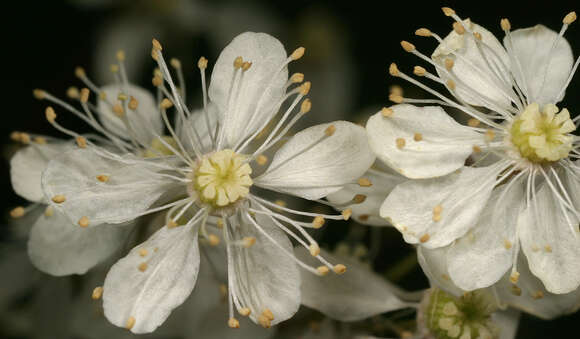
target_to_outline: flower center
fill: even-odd
[[[193,186],[198,195],[199,199],[215,208],[222,208],[230,205],[246,197],[249,193],[249,189],[253,182],[250,176],[252,170],[248,163],[244,162],[244,157],[229,149],[216,152],[205,158],[201,161],[198,168],[194,170]]]
[[[513,123],[510,129],[510,136],[511,142],[517,149],[521,156],[534,163],[551,162],[566,158],[572,149],[573,136],[568,134],[573,132],[576,128],[567,109],[560,111],[556,105],[552,104],[545,105],[541,112],[537,103],[533,103],[528,105]]]

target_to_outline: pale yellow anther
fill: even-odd
[[[169,219],[169,222],[168,220],[166,227],[167,225],[167,228],[171,229],[177,227],[178,225],[173,219]]]
[[[80,101],[83,103],[89,102],[88,101],[90,93],[90,90],[87,88],[82,88],[80,92]]]
[[[271,327],[271,323],[270,319],[269,319],[265,316],[264,315],[260,315],[258,318],[258,323],[264,328],[269,328]]]
[[[509,20],[510,19],[504,18],[503,17],[500,21],[500,25],[503,31],[510,31],[511,29],[511,24]]]
[[[138,265],[138,270],[142,272],[145,272],[147,270],[148,266],[149,265],[145,262],[143,262]]]
[[[474,153],[479,153],[483,150],[480,149],[482,148],[476,145],[474,145],[472,149]]]
[[[244,72],[251,68],[252,64],[252,62],[247,62],[247,61],[243,63],[241,67]]]
[[[87,144],[87,139],[81,136],[77,136],[75,139],[76,143],[79,148],[86,148]]]
[[[393,109],[385,107],[384,106],[381,110],[381,113],[383,117],[391,117],[393,114],[394,113]]]
[[[243,245],[245,248],[249,248],[253,246],[256,242],[256,238],[254,237],[244,237],[242,240]]]
[[[268,157],[264,155],[261,154],[256,157],[256,163],[257,163],[262,166],[266,164],[268,161]]]
[[[433,214],[441,214],[443,210],[443,207],[440,205],[436,205],[433,209]]]
[[[367,214],[361,214],[363,215],[359,215],[358,219],[361,221],[366,222],[368,220],[370,216]]]
[[[116,64],[111,64],[110,67],[110,71],[113,73],[118,73],[119,69],[119,66]]]
[[[389,100],[395,103],[399,104],[403,102],[404,100],[404,98],[402,96],[392,93],[389,96]]]
[[[414,138],[414,141],[418,142],[422,140],[423,140],[422,134],[420,133],[414,133],[413,140]]]
[[[97,300],[101,299],[101,298],[103,294],[103,288],[102,286],[98,286],[93,289],[91,297],[93,300]]]
[[[153,38],[152,41],[152,47],[156,50],[160,51],[162,50],[162,46],[157,39]]]
[[[426,233],[425,234],[421,236],[419,240],[421,243],[425,243],[426,242],[430,239],[430,235]]]
[[[362,194],[356,194],[353,198],[353,202],[354,204],[358,204],[362,203],[366,200],[367,196]]]
[[[168,109],[172,107],[173,105],[173,104],[168,98],[164,98],[160,104],[160,107],[164,109]]]
[[[480,120],[474,118],[470,118],[467,123],[469,125],[467,126],[474,127],[478,127],[480,124],[481,123]]]
[[[511,285],[511,293],[516,296],[521,296],[522,292],[521,288],[520,288],[516,285]]]
[[[125,111],[121,103],[118,102],[113,105],[112,109],[115,115],[119,117],[123,117],[125,112]]]
[[[325,130],[324,133],[324,134],[329,137],[332,136],[335,132],[336,131],[336,127],[333,125],[328,126]]]
[[[395,77],[399,75],[399,71],[397,66],[396,63],[391,63],[389,67],[389,73],[391,76],[395,76]],[[396,93],[390,93],[392,94],[399,95]]]
[[[407,52],[411,52],[415,50],[415,46],[412,44],[404,40],[400,42],[400,43],[403,49]]]
[[[401,96],[403,96],[403,91],[402,87],[401,87],[397,85],[391,85],[389,88],[389,93],[391,94],[395,94]]]
[[[300,59],[304,54],[305,53],[305,49],[304,47],[300,47],[296,49],[295,49],[291,55],[290,54],[290,59],[295,61],[296,60]]]
[[[30,134],[23,132],[21,133],[20,134],[20,142],[24,144],[30,144],[31,140]]]
[[[458,22],[454,22],[452,26],[455,33],[460,34],[458,35],[463,35],[465,33],[465,29],[463,25],[462,24]]]
[[[281,200],[278,199],[277,201],[276,199],[274,203],[279,206],[282,207],[286,207],[287,205],[287,203],[285,201]]]
[[[209,234],[208,237],[209,244],[212,246],[216,246],[219,245],[220,241],[220,239],[217,235],[213,234]]]
[[[161,76],[155,75],[152,79],[152,84],[156,87],[160,87],[163,83],[163,78]]]
[[[444,61],[446,69],[450,72],[454,65],[454,63],[453,59],[448,58]]]
[[[315,216],[312,222],[312,227],[316,229],[320,228],[324,225],[325,221],[325,219],[321,216]]]
[[[136,319],[132,316],[130,316],[127,321],[125,325],[125,328],[129,330],[135,325]]]
[[[352,215],[352,209],[350,208],[348,208],[344,210],[341,212],[341,216],[342,214],[344,220],[349,220]]]
[[[228,289],[227,285],[223,284],[220,284],[219,287],[219,291],[222,296],[222,297],[226,297],[228,294]]]
[[[357,182],[359,186],[364,187],[368,187],[372,186],[372,183],[370,179],[366,178],[359,178]]]
[[[66,201],[66,197],[63,195],[56,195],[51,198],[51,199],[53,202],[58,204],[62,203]]]
[[[395,141],[396,147],[399,149],[405,148],[404,147],[406,143],[405,139],[403,138],[397,138]]]
[[[52,206],[47,206],[47,207],[44,212],[44,215],[47,217],[51,217],[54,213],[54,208],[53,210]]]
[[[236,329],[240,327],[239,321],[237,319],[233,318],[229,318],[228,322],[228,326],[231,328],[236,328]]]
[[[337,274],[344,274],[346,272],[347,268],[345,265],[341,264],[336,264],[335,266],[334,264],[333,271]]]
[[[35,99],[41,100],[45,99],[46,95],[46,92],[44,90],[38,89],[34,89],[33,91],[33,95]]]
[[[16,142],[20,142],[21,138],[21,132],[16,131],[12,131],[14,132],[11,132],[10,137],[11,140]]]
[[[446,16],[453,16],[455,13],[455,11],[449,7],[443,7],[441,8],[443,12]]]
[[[125,59],[125,54],[124,50],[118,50],[116,53],[116,59],[121,62],[123,62]]]
[[[242,67],[243,63],[244,62],[242,57],[240,56],[239,56],[235,58],[233,62],[233,67],[236,69],[240,69]]]
[[[456,86],[454,81],[450,79],[446,82],[448,88],[453,91],[454,89],[455,91]]]
[[[148,250],[144,248],[141,248],[138,253],[139,253],[140,256],[143,257],[147,256],[148,252]]]
[[[495,132],[493,130],[489,129],[485,131],[485,137],[486,141],[491,142],[495,137]]]
[[[476,39],[481,41],[482,39],[482,35],[478,32],[473,32],[473,34]]]
[[[250,315],[251,313],[251,309],[246,307],[243,307],[238,310],[239,314],[246,317]]]
[[[544,292],[540,290],[539,290],[535,291],[535,292],[531,294],[531,297],[535,300],[542,299],[544,296]]]
[[[329,268],[326,266],[319,266],[315,269],[317,269],[319,275],[324,276],[328,274],[329,272]]]
[[[179,60],[175,58],[171,58],[170,60],[170,64],[173,68],[178,69],[182,68],[181,67],[181,63],[180,60]]]
[[[427,72],[426,69],[420,66],[414,66],[414,68],[413,73],[418,76],[424,76],[426,73]]]
[[[300,83],[304,81],[304,74],[302,73],[294,73],[290,78],[290,82],[293,83]]]
[[[572,23],[577,19],[577,15],[576,15],[575,11],[573,11],[569,13],[564,17],[563,22],[564,24],[568,25]]]
[[[137,110],[139,104],[137,99],[132,96],[131,96],[128,104],[128,108],[133,111]]]
[[[99,99],[102,100],[106,100],[107,97],[106,92],[103,91],[99,93]]]
[[[199,58],[197,65],[199,69],[206,69],[208,64],[208,60],[204,57],[203,56]]]
[[[13,218],[19,218],[25,215],[25,210],[23,207],[19,206],[20,207],[13,208],[10,212],[10,216]]]
[[[123,93],[119,93],[117,97],[118,100],[123,102],[129,99],[129,97],[127,95]]]
[[[49,121],[50,123],[54,123],[56,119],[57,116],[54,110],[51,106],[48,106],[45,110],[45,116],[48,122]]]
[[[516,271],[513,271],[510,275],[510,280],[513,284],[517,284],[518,281],[520,276],[520,273]]]
[[[71,99],[78,99],[80,94],[78,88],[74,86],[72,86],[68,88],[66,92],[67,97],[68,97]]]
[[[270,309],[266,308],[262,313],[262,315],[263,315],[267,318],[272,321],[272,320],[276,319],[274,317],[274,315]]]
[[[432,33],[431,32],[429,29],[425,28],[420,28],[415,31],[415,34],[418,36],[426,37],[430,37]]]
[[[304,96],[308,94],[311,88],[311,83],[312,82],[308,81],[304,83],[299,87],[299,93]]]
[[[85,71],[82,67],[78,66],[80,67],[76,67],[74,71],[75,76],[79,78],[84,78],[86,75]]]
[[[545,245],[544,248],[545,252],[550,253],[552,252],[552,247],[549,245]]]
[[[300,112],[302,114],[308,113],[311,109],[312,105],[310,99],[306,99],[301,103]]]
[[[508,250],[512,248],[512,244],[510,240],[506,239],[504,239],[504,245],[505,249],[507,249]]]
[[[83,228],[85,228],[89,226],[89,218],[86,216],[82,216],[78,221],[78,225]]]

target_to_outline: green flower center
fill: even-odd
[[[545,105],[541,112],[537,103],[532,103],[525,108],[513,123],[510,129],[510,138],[511,142],[517,149],[522,157],[534,163],[553,162],[567,157],[572,148],[573,137],[569,133],[573,132],[576,128],[567,109],[560,111],[556,105],[551,104]]]

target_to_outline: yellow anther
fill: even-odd
[[[152,47],[156,50],[160,51],[162,50],[162,46],[157,39],[153,38],[152,41]]]
[[[271,310],[267,308],[262,312],[262,316],[263,315],[270,320],[271,320],[271,321],[275,319],[273,314]]]
[[[335,266],[334,264],[333,271],[337,274],[342,274],[346,272],[347,268],[345,265],[341,264],[336,264]]]
[[[337,128],[333,125],[331,125],[327,127],[324,132],[326,136],[330,137],[331,136],[335,133],[336,129]]]
[[[304,96],[308,94],[311,88],[311,83],[312,82],[308,81],[304,83],[299,87],[299,93]]]
[[[21,132],[16,131],[12,131],[14,132],[11,132],[10,137],[11,140],[16,142],[20,142],[21,138]]]
[[[305,53],[305,49],[304,47],[300,47],[296,49],[295,49],[290,56],[290,59],[295,61],[296,60],[300,59],[304,54]]]
[[[531,297],[535,300],[542,299],[544,296],[544,292],[540,290],[539,290],[535,291],[535,292],[531,294]]]
[[[133,111],[137,110],[139,104],[137,99],[132,96],[131,96],[128,104],[128,108]]]
[[[49,121],[50,123],[54,123],[56,119],[57,116],[54,110],[51,106],[48,106],[45,110],[45,116],[48,122]]]
[[[395,140],[396,146],[399,149],[405,148],[404,147],[406,143],[405,139],[403,138],[398,138]]]
[[[359,178],[357,182],[359,186],[364,187],[368,187],[372,186],[372,183],[370,179],[366,178]]]
[[[402,87],[401,87],[397,85],[391,85],[389,88],[389,93],[391,94],[395,94],[401,96],[403,96],[403,91]],[[395,66],[396,68],[396,65]]]
[[[394,113],[393,109],[385,107],[384,106],[381,110],[381,113],[383,117],[391,117],[393,114]]]
[[[206,69],[208,64],[208,60],[204,57],[203,56],[199,58],[197,65],[199,69]]]
[[[81,136],[77,136],[75,139],[77,146],[84,149],[87,145],[87,139]]]
[[[80,78],[84,78],[86,75],[85,70],[81,67],[79,66],[75,68],[74,73],[76,77]]]
[[[68,88],[66,92],[67,97],[71,98],[72,99],[78,99],[79,97],[79,91],[77,87],[72,86]]]
[[[453,16],[455,13],[456,12],[452,9],[448,7],[443,7],[441,8],[443,12],[446,16]]]
[[[480,147],[476,145],[474,145],[472,149],[474,153],[480,153],[481,151],[481,147]]]
[[[423,138],[422,139],[422,134],[420,133],[415,133],[413,137],[414,141],[418,142],[422,140]]]
[[[302,73],[294,73],[290,78],[290,82],[293,83],[300,83],[304,81],[304,74]]]
[[[78,221],[78,225],[81,227],[85,228],[89,226],[89,218],[86,216],[82,216]]]
[[[444,62],[445,64],[446,69],[450,72],[454,65],[454,63],[453,59],[446,58]]]
[[[495,132],[493,130],[489,129],[485,131],[485,137],[486,141],[491,142],[495,137]]]
[[[367,196],[362,194],[356,194],[353,198],[353,202],[354,204],[358,204],[362,203],[366,200]]]
[[[442,210],[443,212],[443,207],[440,205],[436,205],[433,209],[433,214],[441,214]]]
[[[481,123],[480,120],[473,118],[472,118],[468,120],[468,126],[473,127],[478,127],[480,124]]]
[[[244,62],[241,67],[244,72],[251,68],[252,64],[251,62]]]
[[[316,229],[320,228],[324,225],[325,221],[325,219],[321,216],[315,216],[312,222],[312,227]]]
[[[44,214],[46,217],[50,217],[54,214],[54,210],[51,206],[47,206],[46,210],[45,208]]]
[[[439,214],[433,214],[432,219],[435,222],[439,222],[441,220],[442,216]]]
[[[481,41],[482,39],[482,35],[478,32],[474,32],[473,34],[476,39]]]
[[[243,245],[245,248],[249,248],[253,246],[255,244],[256,240],[256,238],[254,237],[244,237],[242,240]]]
[[[260,315],[258,318],[258,323],[264,328],[270,328],[271,326],[271,321],[265,316],[264,315]]]
[[[513,271],[510,275],[510,280],[513,284],[517,284],[518,281],[520,276],[520,273],[516,271]]]
[[[396,63],[391,63],[389,67],[389,72],[391,76],[395,76],[395,77],[399,75],[399,71],[397,66]]]
[[[414,66],[414,68],[413,73],[418,76],[423,76],[427,73],[426,69],[420,66]]]
[[[123,62],[125,59],[125,54],[124,50],[118,50],[116,53],[116,57],[118,61]]]
[[[125,325],[125,328],[129,330],[133,327],[136,321],[134,317],[132,316],[130,316],[127,321]]]
[[[101,299],[101,298],[103,294],[103,288],[102,286],[98,286],[93,289],[92,294],[91,296],[93,300],[97,300]]]
[[[208,234],[208,239],[209,243],[211,246],[215,246],[219,245],[220,241],[220,238],[214,234],[210,234],[209,236]]]
[[[287,203],[285,201],[281,200],[276,200],[274,203],[279,206],[282,207],[286,207],[287,205]]]
[[[80,94],[80,100],[83,104],[84,103],[88,102],[90,91],[88,88],[82,88]]]
[[[62,203],[66,201],[66,197],[63,195],[56,195],[51,198],[51,199],[53,202],[58,204]]]
[[[33,91],[33,95],[35,99],[41,100],[45,99],[46,95],[46,92],[44,90],[38,89],[34,89]]]
[[[171,58],[170,60],[170,64],[173,68],[178,69],[182,68],[181,67],[181,63],[178,59],[174,58]]]
[[[246,317],[250,315],[251,313],[251,309],[246,307],[243,307],[238,310],[238,311],[242,316],[246,316]]]
[[[152,79],[152,84],[156,87],[160,87],[163,83],[163,78],[161,76],[155,75]]]
[[[23,207],[19,206],[20,207],[13,208],[10,212],[10,216],[13,218],[19,218],[25,215],[25,210]]]
[[[138,265],[138,270],[142,272],[145,272],[147,269],[148,268],[148,264],[146,262],[142,262],[142,263]]]
[[[126,94],[122,93],[119,93],[117,97],[118,100],[123,102],[127,100],[129,98]]]
[[[420,240],[421,243],[425,243],[426,242],[430,239],[430,235],[426,233],[425,234],[421,236],[419,240]]]
[[[446,83],[449,89],[453,91],[454,89],[455,91],[456,86],[454,81],[450,79],[446,82]]]
[[[115,103],[112,108],[113,112],[119,117],[123,117],[125,112],[123,107],[121,103]]]
[[[243,63],[243,58],[240,56],[239,56],[234,59],[233,66],[236,69],[240,69],[242,67]]]
[[[31,140],[30,134],[23,132],[21,133],[20,134],[20,142],[24,144],[30,144]]]
[[[301,103],[300,112],[302,114],[308,113],[311,109],[312,105],[310,99],[306,99]]]
[[[311,243],[309,247],[309,251],[312,256],[318,256],[320,253],[320,247],[315,243]]]
[[[148,250],[144,248],[141,248],[139,251],[139,255],[142,257],[144,257],[148,254]]]
[[[319,266],[318,265],[317,270],[319,274],[319,275],[324,276],[328,274],[329,272],[329,268],[326,266]]]
[[[426,37],[430,37],[432,33],[431,32],[429,29],[425,28],[420,28],[415,31],[415,34],[418,36]]]
[[[173,104],[168,98],[164,98],[160,104],[160,107],[164,109],[168,109],[172,107],[173,105]]]
[[[341,216],[342,214],[344,220],[349,220],[352,215],[352,209],[350,208],[348,208],[344,210],[341,212]]]
[[[545,245],[544,248],[545,252],[550,253],[552,252],[552,247],[549,245]]]
[[[504,245],[505,249],[507,249],[508,250],[512,248],[512,244],[510,240],[506,239],[504,239]]]
[[[110,67],[110,71],[113,73],[118,73],[119,69],[119,66],[116,64],[111,64]]]
[[[500,25],[503,31],[507,31],[511,30],[511,24],[509,20],[510,19],[504,18],[503,17],[500,21]]]
[[[403,49],[407,52],[411,52],[415,50],[415,46],[412,44],[404,40],[400,42],[400,43]]]
[[[231,328],[239,328],[240,326],[239,321],[237,319],[233,318],[229,318],[228,322],[228,326]]]
[[[268,160],[267,156],[261,154],[257,156],[256,161],[258,164],[263,166],[264,165],[268,162]]]
[[[399,104],[403,102],[404,98],[401,96],[393,93],[389,95],[389,100],[395,103]]]
[[[577,19],[577,15],[576,15],[575,11],[573,11],[569,13],[564,17],[563,22],[564,24],[568,25],[572,23]]]
[[[452,26],[454,31],[458,34],[461,35],[463,35],[465,33],[465,29],[463,25],[462,24],[458,22],[454,22]]]
[[[169,219],[169,221],[167,223],[167,228],[169,228],[169,229],[177,227],[178,225],[173,219]]]

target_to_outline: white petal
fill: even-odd
[[[50,160],[62,153],[73,148],[72,144],[63,142],[62,143],[40,144],[34,144],[26,147],[18,151],[12,158],[10,162],[10,171],[12,186],[16,193],[29,201],[38,202],[44,202],[45,200],[41,185],[41,181],[42,173]]]
[[[477,168],[465,167],[456,173],[439,178],[408,181],[397,186],[386,199],[381,208],[380,215],[385,218],[389,218],[394,226],[403,234],[405,241],[412,243],[423,242],[422,246],[433,248],[444,246],[462,236],[475,225],[491,194],[498,171],[497,167]],[[436,218],[436,209],[441,209],[438,214],[440,219]]]
[[[525,198],[524,191],[524,184],[520,181],[509,187],[509,191],[505,192],[507,187],[501,186],[493,192],[475,227],[451,246],[447,257],[449,273],[453,281],[461,288],[469,291],[490,286],[499,280],[513,264],[513,253],[516,242],[515,231],[518,213]]]
[[[551,49],[559,33],[553,31],[542,25],[536,25],[536,26],[524,29],[519,29],[511,32],[511,39],[513,42],[513,51],[519,62],[524,75],[524,81],[521,80],[520,72],[514,72],[521,88],[527,89],[528,102],[536,102],[541,105],[559,102],[564,96],[556,97],[558,93],[564,85],[571,71],[574,62],[573,55],[570,45],[565,38],[559,38],[553,50]],[[509,39],[505,38],[503,43],[509,46]],[[548,71],[546,74],[546,66]],[[544,74],[546,77],[544,81]]]
[[[509,271],[494,287],[501,301],[514,308],[544,319],[552,319],[567,314],[575,312],[580,306],[580,289],[577,289],[570,293],[564,294],[555,294],[548,292],[540,280],[530,272],[525,255],[520,254],[518,258],[518,271],[520,274],[517,286],[521,293],[515,293],[513,286],[509,278],[511,273]]]
[[[367,187],[362,187],[357,184],[349,184],[339,191],[332,193],[325,198],[333,204],[342,204],[352,199],[357,194],[364,194],[366,198],[363,203],[349,205],[340,209],[351,208],[352,212],[352,218],[362,224],[377,226],[385,226],[390,225],[385,219],[380,217],[380,207],[393,188],[397,185],[407,180],[406,178],[395,173],[385,172],[378,170],[372,170],[362,176],[371,180],[373,186]]]
[[[31,231],[28,246],[28,253],[33,264],[40,270],[51,275],[60,276],[75,274],[83,274],[97,264],[103,261],[115,253],[126,240],[131,227],[116,227],[112,225],[104,225],[92,228],[83,228],[71,223],[60,211],[54,211],[50,218],[43,214],[38,218]]]
[[[287,57],[284,47],[276,38],[264,33],[245,32],[239,35],[222,51],[213,69],[209,91],[209,97],[217,106],[219,111],[223,114],[222,126],[225,130],[226,142],[231,146],[260,127],[266,119],[270,119],[278,110],[281,99],[285,92],[285,84],[288,78],[288,72],[285,64]],[[245,60],[252,63],[250,69],[243,73],[243,80],[239,88],[240,70],[237,74],[235,84],[232,89],[232,83],[234,72],[233,61],[240,56]],[[230,91],[235,95],[230,104]]]
[[[469,128],[461,125],[451,118],[439,106],[423,107],[403,104],[391,107],[394,112],[391,117],[385,117],[379,112],[370,118],[366,126],[370,147],[377,156],[381,160],[403,175],[412,178],[428,178],[440,176],[450,173],[464,166],[465,161],[473,151],[473,145],[481,143],[482,139],[481,135]],[[420,140],[415,142],[417,133],[421,136]],[[404,139],[404,146],[397,145]]]
[[[454,61],[452,72],[460,81],[454,80],[457,86],[454,92],[459,98],[473,105],[490,107],[482,97],[502,108],[510,108],[510,100],[502,94],[500,84],[511,91],[511,80],[509,76],[509,59],[505,49],[491,32],[467,19],[463,22],[470,30],[481,34],[482,44],[476,44],[475,39],[471,34],[467,33],[460,35],[453,30],[436,49],[432,55],[434,61],[444,67],[446,58]],[[450,78],[437,68],[437,74],[445,81]],[[491,68],[495,64],[500,70],[496,71]],[[462,57],[458,58],[451,53],[454,52]],[[496,77],[497,72],[502,78]],[[467,91],[466,86],[471,89]]]
[[[438,287],[455,296],[460,296],[465,292],[455,285],[449,275],[447,264],[447,253],[450,246],[434,249],[429,249],[422,246],[417,247],[417,255],[418,261],[423,271],[430,281],[430,285]]]
[[[216,104],[209,103],[207,107],[207,119],[203,110],[203,109],[193,112],[186,123],[182,124],[180,129],[177,133],[182,143],[187,150],[193,152],[190,136],[195,141],[195,135],[192,129],[196,129],[202,141],[202,152],[209,152],[213,149],[211,136],[215,134],[216,128],[219,118]],[[209,126],[211,130],[211,134],[208,130],[208,120],[209,122]],[[191,131],[187,131],[188,127]],[[197,143],[195,143],[196,147]]]
[[[243,220],[239,225],[240,227],[237,232],[236,239],[243,237],[256,237],[256,243],[248,249],[242,246],[232,246],[233,267],[231,267],[235,276],[233,284],[236,294],[240,299],[243,307],[248,307],[251,311],[250,318],[258,324],[258,317],[268,308],[275,317],[270,324],[275,325],[293,316],[297,311],[300,305],[300,274],[295,262],[282,251],[247,220]],[[283,231],[265,217],[257,216],[256,221],[265,232],[290,253],[292,253],[292,246],[290,241]],[[228,275],[232,278],[232,272]]]
[[[579,219],[567,210],[564,212],[559,201],[548,185],[544,184],[535,195],[537,204],[532,203],[519,215],[518,224],[523,253],[527,256],[531,272],[539,278],[551,293],[567,293],[577,289],[580,283],[580,235],[578,231]]]
[[[145,145],[149,145],[155,134],[162,135],[163,131],[163,123],[160,112],[151,93],[140,87],[129,84],[127,92],[121,84],[114,84],[103,86],[102,89],[106,96],[108,103],[99,99],[98,104],[98,112],[102,123],[107,130],[120,137],[125,138],[129,136],[126,126],[120,118],[113,112],[111,104],[118,103],[117,97],[121,93],[134,97],[138,102],[138,107],[136,112],[126,108],[125,113],[135,137]]]
[[[499,339],[515,339],[519,323],[521,313],[519,311],[511,309],[501,310],[494,312],[491,316],[491,320],[494,325],[496,325],[499,330]]]
[[[256,185],[276,191],[288,193],[308,199],[318,199],[341,189],[344,185],[354,182],[368,170],[375,158],[369,148],[365,130],[361,127],[347,121],[336,121],[332,123],[313,126],[296,134],[277,151],[270,165],[264,174],[254,180]],[[337,130],[329,137],[325,137],[325,131],[332,124]]]
[[[411,303],[406,303],[397,295],[399,289],[353,259],[335,256],[323,251],[322,256],[331,262],[346,264],[347,270],[342,276],[331,273],[325,276],[319,276],[305,270],[301,270],[302,280],[302,303],[306,306],[317,310],[334,319],[341,321],[357,321],[390,311],[411,307]],[[296,248],[295,253],[297,257],[307,263],[315,265],[317,261],[306,251],[302,248]]]
[[[148,333],[153,331],[164,322],[174,308],[182,304],[190,294],[196,282],[200,260],[197,227],[194,225],[182,226],[171,229],[163,227],[145,242],[137,246],[125,257],[112,266],[105,280],[103,298],[105,315],[110,322],[119,327],[125,327],[130,317],[134,317],[135,321],[131,331],[135,333]]]
[[[156,166],[166,159],[156,159],[140,160],[129,154],[113,159],[101,155],[100,151],[90,148],[72,150],[51,161],[43,175],[43,188],[47,196],[64,195],[67,201],[59,204],[51,202],[54,207],[63,211],[73,223],[77,223],[83,216],[89,217],[89,227],[103,223],[120,223],[129,221],[144,212],[160,197],[167,191],[176,186],[172,179],[161,177],[155,174],[162,170]],[[103,174],[109,176],[109,180],[101,183],[96,177]]]

